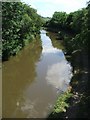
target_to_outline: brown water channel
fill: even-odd
[[[4,118],[46,118],[50,112],[51,112],[56,101],[58,96],[61,92],[66,90],[69,84],[70,80],[72,76],[72,70],[70,65],[65,58],[65,57],[62,50],[55,46],[59,45],[60,43],[58,40],[56,43],[54,39],[55,35],[53,34],[48,34],[52,37],[47,36],[46,31],[42,30],[40,36],[41,34],[41,42],[40,44],[40,40],[36,40],[31,43],[22,50],[17,56],[10,58],[10,60],[3,63],[3,70],[2,68],[3,76],[3,108],[2,113]],[[51,41],[50,37],[51,38],[53,39]],[[42,45],[42,50],[41,47],[41,43]]]

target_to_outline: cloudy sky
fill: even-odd
[[[21,0],[21,1],[26,3],[27,4],[31,5],[33,8],[37,9],[37,12],[41,15],[45,17],[51,17],[55,11],[64,11],[68,13],[75,11],[84,7],[86,7],[86,2],[90,0]]]

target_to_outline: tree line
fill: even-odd
[[[2,58],[3,60],[7,60],[11,55],[13,55],[17,54],[19,50],[20,50],[27,44],[36,37],[37,34],[39,33],[41,24],[42,24],[41,19],[41,18],[37,13],[36,9],[33,9],[32,7],[21,2],[2,2],[2,47],[3,45],[2,52]]]
[[[89,37],[90,31],[90,0],[87,5],[87,7],[77,11],[73,12],[72,12],[69,14],[68,14],[65,12],[54,12],[53,17],[45,23],[45,27],[47,27],[53,29],[57,29],[58,33],[59,33],[60,39],[63,39],[68,53],[71,54],[73,51],[78,50],[84,50],[82,49],[88,50]],[[62,31],[62,30],[66,31],[70,31],[69,32],[73,34],[71,36]]]

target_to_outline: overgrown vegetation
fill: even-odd
[[[18,54],[16,53],[26,45],[24,44],[26,44],[31,41],[31,40],[35,38],[36,34],[38,34],[40,29],[41,23],[42,25],[41,18],[37,13],[37,11],[30,6],[20,2],[2,2],[2,45],[3,47],[2,52],[2,56],[3,60],[6,60],[12,55]]]
[[[59,96],[58,101],[57,99],[56,103],[54,107],[53,114],[56,113],[62,112],[66,112],[66,110],[69,106],[69,103],[67,102],[70,98],[72,95],[71,91],[71,87],[69,87],[69,88],[66,92]]]
[[[84,49],[88,50],[89,37],[90,31],[90,22],[89,24],[90,20],[90,2],[88,2],[88,6],[87,7],[77,11],[73,12],[69,14],[67,14],[64,12],[56,12],[54,13],[52,18],[48,21],[46,22],[45,26],[52,29],[56,29],[58,32],[61,40],[62,38],[64,41],[64,43],[66,47],[68,54],[70,54],[74,51],[79,49],[83,50]],[[65,34],[65,31],[71,33],[71,35]],[[63,32],[64,29],[64,34]]]
[[[20,50],[27,44],[32,40],[33,40],[40,30],[40,26],[42,25],[42,21],[40,16],[38,15],[36,10],[27,5],[20,2],[2,2],[2,45],[3,47],[2,52],[2,56],[3,60],[7,60],[11,55],[13,55],[17,54],[19,50]],[[87,53],[90,48],[88,46],[89,42],[90,28],[90,2],[88,2],[87,7],[77,11],[68,14],[64,12],[56,12],[54,13],[52,18],[43,18],[43,23],[46,22],[44,26],[48,27],[46,28],[55,29],[57,32],[58,30],[59,38],[61,40],[63,39],[67,52],[67,54],[71,55],[75,55],[76,53],[75,52],[79,51]],[[74,95],[72,96],[76,98],[74,100],[78,99],[75,101],[76,105],[78,100],[79,106],[83,106],[85,107],[89,101],[88,92],[86,92],[90,90],[85,91],[86,89],[86,87],[84,91],[83,89],[86,84],[85,76],[82,77],[82,73],[84,73],[86,76],[88,73],[88,71],[85,67],[85,70],[83,70],[83,66],[80,71],[80,65],[81,61],[80,61],[83,57],[85,60],[85,55],[81,55],[83,56],[80,60],[80,56],[81,54],[80,52],[78,59],[79,57],[79,60],[77,60],[77,57],[75,56],[73,62],[74,63],[78,61],[78,68],[77,66],[73,64],[74,67],[74,71],[76,75],[76,82],[74,79],[74,83],[72,80],[73,91]],[[56,104],[54,108],[53,114],[55,113],[66,112],[66,110],[69,106],[68,101],[69,99],[72,95],[71,91],[67,91],[59,97]],[[80,73],[79,75],[81,79],[80,80],[78,76],[78,72]],[[82,86],[82,87],[79,91],[78,88]],[[83,113],[83,108],[81,114],[81,116]],[[85,113],[87,115],[83,115],[84,116],[89,116]],[[76,72],[75,70],[76,68]],[[74,105],[74,101],[73,104]]]
[[[88,46],[89,42],[90,30],[90,0],[87,4],[87,7],[77,11],[67,14],[64,12],[55,12],[50,20],[46,22],[45,27],[47,27],[47,29],[58,32],[59,38],[59,40],[63,40],[64,45],[65,45],[67,56],[68,56],[69,54],[70,58],[67,57],[70,61],[73,67],[74,76],[70,83],[72,87],[72,96],[71,94],[70,96],[71,92],[66,92],[59,97],[54,108],[54,110],[49,116],[49,118],[88,118],[89,114],[89,110],[88,105],[89,105],[90,97],[89,93],[90,91],[88,77],[89,73],[88,62],[88,50],[90,49]],[[68,98],[70,97],[71,99]],[[69,100],[71,101],[68,101]]]

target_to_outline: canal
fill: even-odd
[[[46,118],[50,112],[51,112],[56,101],[58,96],[63,92],[66,91],[69,85],[70,81],[72,77],[72,68],[70,64],[66,59],[62,50],[62,46],[60,42],[61,41],[55,40],[55,34],[53,33],[48,33],[44,30],[41,30],[40,39],[42,40],[34,40],[15,56],[11,57],[9,61],[3,62],[2,70],[3,76],[2,74],[3,84],[2,88],[3,94],[2,103],[3,105],[2,110],[2,114],[3,118]]]

